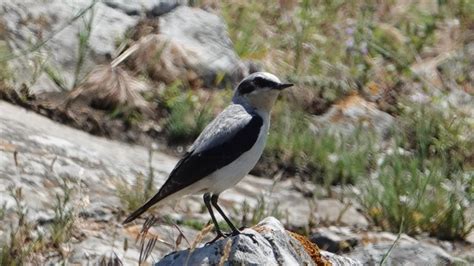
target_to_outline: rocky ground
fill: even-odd
[[[40,258],[43,263],[60,261],[64,259],[71,263],[97,262],[104,256],[109,257],[115,254],[126,264],[137,263],[141,247],[135,240],[141,229],[142,220],[131,226],[124,227],[120,224],[126,214],[117,192],[117,185],[124,183],[131,187],[139,174],[147,175],[150,168],[149,150],[145,148],[97,137],[57,123],[35,113],[0,101],[0,155],[1,197],[4,201],[4,212],[1,230],[3,239],[8,234],[9,224],[17,222],[16,202],[9,192],[9,187],[21,188],[24,196],[22,203],[28,211],[26,218],[33,227],[33,232],[44,231],[54,219],[55,196],[64,194],[64,183],[72,189],[71,199],[63,208],[71,209],[74,216],[72,233],[69,240]],[[323,248],[335,252],[343,252],[344,256],[352,257],[364,263],[376,264],[395,241],[396,235],[386,232],[369,232],[367,219],[352,206],[333,199],[314,200],[307,197],[301,187],[311,188],[311,184],[301,184],[289,179],[283,182],[247,176],[241,183],[221,196],[221,203],[239,221],[242,214],[240,210],[245,202],[255,211],[261,197],[265,197],[267,206],[282,213],[282,222],[289,228],[302,228],[310,221],[318,226],[311,238]],[[435,261],[442,263],[458,261],[453,255],[472,260],[473,246],[438,241],[428,238],[418,240],[407,236],[402,236],[397,246],[393,249],[391,258],[394,263]],[[170,216],[177,224],[191,220],[206,224],[210,219],[199,196],[193,196],[156,211],[157,216]],[[150,260],[159,261],[164,255],[177,249],[187,248],[184,239],[179,247],[175,247],[179,232],[170,224],[158,224],[152,230],[160,239],[152,251]],[[165,179],[178,159],[157,151],[152,154],[151,165],[157,188]],[[199,232],[188,225],[179,226],[187,239],[192,242]],[[331,224],[340,224],[346,227],[323,226]],[[124,241],[129,243],[124,251]]]
[[[126,214],[163,183],[184,148],[169,148],[162,121],[171,111],[173,105],[163,106],[162,99],[177,100],[165,93],[180,79],[192,93],[188,102],[198,108],[214,102],[216,94],[222,93],[213,108],[217,110],[224,104],[225,93],[199,89],[231,86],[247,74],[262,68],[261,64],[239,58],[229,37],[225,23],[215,10],[219,3],[204,3],[201,8],[187,7],[183,1],[70,1],[51,0],[43,2],[24,0],[1,2],[0,8],[0,105],[0,243],[2,248],[1,263],[11,264],[10,258],[36,264],[62,263],[79,264],[111,263],[136,264],[145,255],[147,263],[178,264],[189,259],[194,263],[217,263],[223,260],[240,263],[308,262],[323,266],[325,262],[374,265],[384,260],[390,265],[469,264],[474,262],[474,236],[472,232],[464,240],[442,241],[422,232],[415,237],[383,231],[375,225],[356,199],[342,196],[344,188],[338,185],[331,187],[331,198],[323,185],[308,181],[312,168],[296,169],[294,165],[268,163],[268,153],[255,172],[264,177],[248,176],[234,188],[222,193],[221,204],[237,223],[251,227],[245,230],[258,239],[254,243],[243,235],[204,246],[213,236],[206,224],[210,219],[199,196],[192,196],[154,211],[158,219],[143,233],[144,218],[125,228],[121,223]],[[360,125],[386,139],[397,119],[394,109],[397,93],[402,90],[408,103],[447,108],[454,105],[458,116],[466,117],[465,124],[472,124],[474,113],[471,79],[474,79],[472,67],[465,78],[458,77],[474,60],[474,42],[468,38],[465,45],[456,48],[448,39],[439,43],[444,52],[427,51],[428,57],[410,66],[410,70],[422,83],[408,83],[383,80],[392,67],[373,61],[373,81],[356,93],[348,93],[330,101],[323,91],[309,90],[307,85],[326,88],[353,86],[330,80],[300,79],[299,89],[288,97],[311,113],[311,132],[315,134],[324,129],[335,134],[352,135]],[[450,37],[458,34],[459,26],[454,20],[440,28]],[[398,42],[401,38],[396,30],[384,24],[382,28]],[[473,221],[472,202],[468,202],[467,221]],[[144,122],[134,123],[136,109]],[[309,240],[323,250],[317,252]],[[261,254],[271,255],[266,262]],[[351,184],[348,189],[356,191],[357,187]],[[307,236],[302,238],[289,231]],[[270,51],[268,55],[282,56]],[[189,248],[194,250],[188,259]]]

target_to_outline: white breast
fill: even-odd
[[[207,185],[207,192],[219,193],[235,185],[246,175],[252,170],[262,155],[267,139],[269,127],[269,119],[268,115],[263,115],[263,124],[257,140],[255,144],[251,149],[244,153],[236,160],[230,164],[218,170],[205,179],[209,181]]]

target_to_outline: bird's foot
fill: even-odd
[[[217,233],[216,237],[212,240],[208,242],[205,244],[206,246],[209,245],[213,244],[213,243],[222,238],[223,238],[227,237],[228,234]]]
[[[212,244],[218,240],[222,238],[225,238],[235,236],[241,234],[241,233],[239,230],[235,230],[235,231],[228,233],[222,233],[218,232],[215,238],[212,240],[206,243],[206,245],[208,245]]]
[[[252,239],[253,243],[257,244],[257,241],[254,234],[246,233],[241,232],[246,228],[244,227],[243,227],[239,228],[239,229],[232,232],[228,234],[226,234],[226,238],[227,237],[231,236],[244,235]]]
[[[258,243],[256,239],[254,234],[249,234],[243,233],[242,234],[241,229],[228,233],[217,233],[216,237],[212,240],[208,242],[204,245],[209,245],[213,244],[213,243],[222,238],[232,237],[235,236],[240,235],[244,235],[252,239],[253,243]]]

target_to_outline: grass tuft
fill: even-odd
[[[432,108],[420,107],[422,108],[406,109],[399,119],[401,128],[397,130],[394,148],[383,158],[376,176],[367,182],[361,201],[367,212],[376,224],[386,230],[396,231],[403,220],[405,233],[412,234],[427,232],[433,236],[446,240],[463,239],[474,228],[472,223],[465,216],[466,211],[473,202],[473,172],[463,170],[471,166],[469,162],[462,159],[472,156],[473,139],[464,139],[459,128],[465,124],[453,117]]]

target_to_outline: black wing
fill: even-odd
[[[188,152],[178,163],[167,180],[156,195],[149,200],[141,207],[130,215],[124,222],[124,224],[132,221],[156,203],[168,196],[183,189],[209,175],[215,171],[231,163],[246,151],[250,150],[257,140],[261,128],[263,124],[263,119],[257,115],[253,115],[249,122],[241,128],[231,137],[225,140],[219,144],[197,152],[194,150]]]

